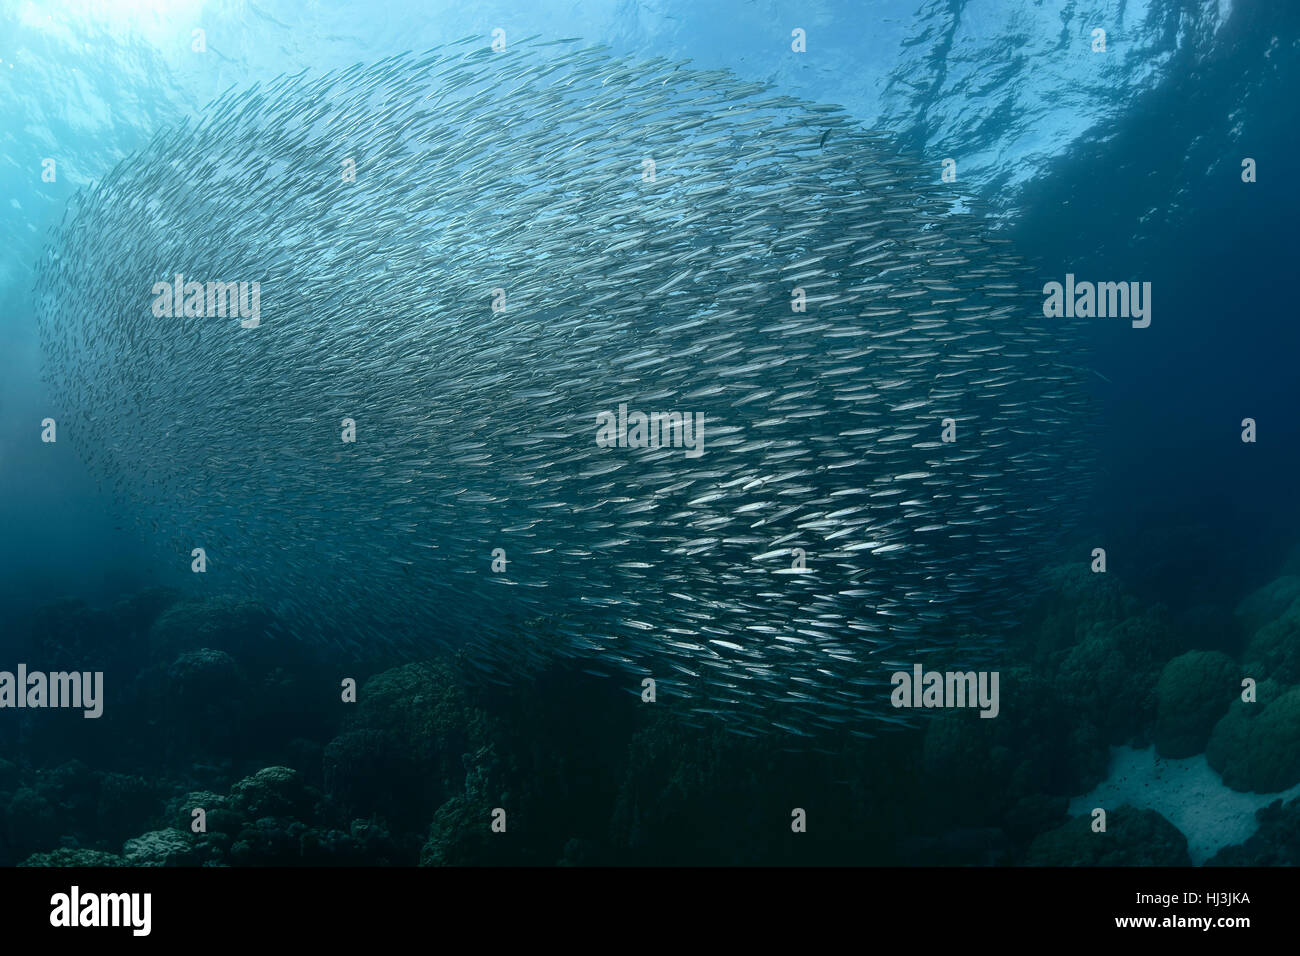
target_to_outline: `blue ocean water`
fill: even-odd
[[[156,583],[185,587],[184,569],[166,569],[67,443],[42,444],[39,423],[49,412],[31,294],[41,249],[76,193],[91,186],[165,127],[199,115],[215,97],[287,74],[344,68],[475,36],[578,38],[632,58],[665,57],[771,84],[778,92],[842,106],[865,127],[883,130],[940,176],[945,158],[955,158],[960,192],[988,207],[988,232],[1010,240],[1040,280],[1146,281],[1153,287],[1151,326],[1138,330],[1122,319],[1091,319],[1086,343],[1064,338],[1058,361],[1083,368],[1097,412],[1087,435],[1097,468],[1076,548],[1059,563],[1086,563],[1093,547],[1105,547],[1110,569],[1143,603],[1165,605],[1181,638],[1173,652],[1199,646],[1243,598],[1287,569],[1300,573],[1300,507],[1295,490],[1300,461],[1300,380],[1295,373],[1300,336],[1293,314],[1294,234],[1300,201],[1290,183],[1289,160],[1297,154],[1293,94],[1300,85],[1300,7],[1283,2],[874,0],[863,2],[589,2],[392,3],[379,16],[352,2],[0,2],[0,200],[0,368],[0,614],[16,621],[63,597],[104,606]],[[794,29],[807,31],[807,53],[791,51]],[[1258,441],[1240,440],[1246,418],[1257,422]],[[56,161],[56,181],[41,178],[46,159]],[[1257,166],[1256,181],[1242,181],[1246,158]],[[206,51],[191,49],[195,29],[204,31]],[[1105,30],[1105,52],[1093,49],[1096,29]]]
[[[0,280],[6,372],[0,397],[4,587],[14,601],[52,589],[102,597],[119,586],[137,544],[116,530],[105,505],[70,453],[47,470],[50,452],[30,440],[44,407],[29,291],[41,243],[75,192],[90,185],[163,126],[193,116],[220,93],[302,70],[327,70],[505,28],[508,36],[579,36],[624,54],[675,58],[772,83],[781,91],[843,106],[866,126],[888,130],[908,149],[935,162],[955,156],[962,188],[996,208],[998,225],[1039,261],[1044,275],[1150,276],[1161,318],[1141,334],[1098,320],[1092,357],[1105,418],[1098,433],[1108,535],[1120,535],[1158,517],[1161,528],[1231,551],[1231,561],[1179,548],[1190,567],[1271,560],[1297,526],[1283,467],[1297,427],[1284,411],[1294,386],[1281,362],[1296,346],[1294,326],[1284,319],[1288,228],[1296,200],[1267,169],[1247,189],[1239,179],[1242,156],[1285,156],[1292,134],[1286,110],[1294,65],[1294,12],[1287,4],[1165,3],[872,2],[866,3],[665,3],[481,4],[468,14],[455,4],[394,5],[384,17],[357,17],[348,3],[5,3],[0,48],[4,142]],[[1221,443],[1250,414],[1261,420],[1262,442],[1244,451]],[[1098,24],[1107,30],[1107,52],[1092,53],[1088,39]],[[809,52],[790,52],[793,28],[809,31]],[[192,30],[206,31],[208,53],[191,51]],[[57,182],[41,181],[45,158],[57,159]]]

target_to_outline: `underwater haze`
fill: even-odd
[[[1290,183],[1300,10],[1284,2],[619,2],[454,4],[58,2],[0,2],[0,241],[0,842],[0,865],[1293,865],[1300,814],[1300,526],[1293,231],[1300,204]]]

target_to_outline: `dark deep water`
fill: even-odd
[[[1103,461],[1096,512],[1100,529],[1125,552],[1124,577],[1164,601],[1177,604],[1191,594],[1229,599],[1265,579],[1294,550],[1300,517],[1295,494],[1297,384],[1286,363],[1300,345],[1300,329],[1285,317],[1294,255],[1289,236],[1298,208],[1296,194],[1280,180],[1242,188],[1240,160],[1294,147],[1292,124],[1278,122],[1296,85],[1296,62],[1285,37],[1295,37],[1297,10],[1279,5],[1240,5],[1211,57],[1183,59],[1169,82],[1139,94],[1133,111],[1080,141],[1026,192],[1025,212],[1012,231],[1045,264],[1068,264],[1081,279],[1089,275],[1151,275],[1160,317],[1148,329],[1134,330],[1121,321],[1097,320],[1092,366],[1110,382],[1094,381],[1102,412],[1096,441]],[[1249,447],[1238,441],[1243,417],[1269,423],[1270,439]]]
[[[208,33],[222,59],[208,76],[180,57],[184,22],[98,25],[64,12],[65,32],[43,26],[19,3],[0,3],[3,37],[3,176],[14,198],[2,212],[0,486],[0,669],[104,671],[104,716],[91,722],[75,711],[0,709],[0,864],[249,865],[743,864],[1028,865],[1295,864],[1300,817],[1300,504],[1294,225],[1300,212],[1292,177],[1300,8],[1240,1],[1234,4],[1152,3],[1120,13],[1113,4],[886,4],[866,15],[850,5],[818,4],[812,36],[832,34],[824,59],[790,60],[787,18],[774,27],[745,4],[657,4],[647,10],[532,13],[510,33],[605,39],[618,54],[688,58],[818,101],[844,104],[859,121],[887,129],[925,162],[961,155],[962,186],[995,210],[989,227],[1012,240],[1040,284],[1057,279],[1151,282],[1151,327],[1113,318],[1087,320],[1088,341],[1063,340],[1059,362],[1082,366],[1096,412],[1087,430],[1096,485],[1068,521],[1071,542],[1024,587],[1023,626],[1006,636],[999,719],[950,710],[873,738],[736,736],[721,725],[697,726],[571,664],[493,684],[449,651],[415,662],[380,648],[365,656],[287,637],[268,608],[206,593],[182,570],[168,569],[66,443],[40,445],[37,424],[46,415],[30,291],[40,247],[76,189],[90,187],[160,127],[198,110],[225,88],[304,67],[334,68],[492,30],[489,16],[411,34],[388,23],[339,39],[327,16],[249,4]],[[1187,777],[1164,776],[1142,795],[1105,787],[1114,763],[1149,751]],[[1109,39],[1117,66],[1088,83],[1077,72],[1090,25],[1120,18]],[[1182,779],[1204,782],[1220,813],[1190,821]],[[1098,851],[1085,814],[1099,804],[1111,812],[1112,845]],[[96,48],[74,83],[66,59],[82,39]],[[506,806],[512,839],[496,840],[490,816]],[[40,158],[61,156],[58,182],[40,182]],[[815,826],[792,835],[791,807],[807,808]],[[711,37],[702,22],[732,15],[733,33]],[[1258,702],[1239,702],[1241,678],[1259,681]],[[1092,548],[1106,548],[1106,575],[1088,570]],[[1242,182],[1242,158],[1257,160],[1258,182]],[[1257,422],[1258,441],[1242,442],[1242,419]],[[194,808],[206,810],[206,832],[193,831]],[[356,701],[343,700],[342,680],[356,680]]]

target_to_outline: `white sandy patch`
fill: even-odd
[[[1070,805],[1071,816],[1088,815],[1094,808],[1101,807],[1109,813],[1123,804],[1157,811],[1185,835],[1192,863],[1200,865],[1223,847],[1242,843],[1257,830],[1256,811],[1278,799],[1289,800],[1300,795],[1300,784],[1280,793],[1266,794],[1240,793],[1227,787],[1208,764],[1204,755],[1174,760],[1158,757],[1153,746],[1142,751],[1129,747],[1111,747],[1109,777],[1090,793],[1073,799]]]

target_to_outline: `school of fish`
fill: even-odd
[[[1038,291],[1021,262],[941,185],[939,158],[921,164],[835,108],[779,95],[766,85],[661,59],[634,61],[568,41],[516,43],[499,53],[477,39],[330,73],[304,73],[223,95],[196,120],[170,126],[73,202],[42,256],[35,293],[47,375],[65,436],[179,568],[201,547],[208,563],[203,585],[265,602],[303,638],[407,653],[462,646],[475,667],[500,682],[558,654],[644,694],[643,678],[655,679],[657,702],[745,734],[846,730],[863,736],[908,716],[889,707],[889,674],[917,662],[949,671],[999,661],[998,636],[1021,608],[1034,562],[1087,482],[1087,397],[1067,325],[1043,318]],[[174,278],[260,284],[260,320],[155,315],[155,285]],[[629,411],[703,413],[702,452],[598,443],[598,415]]]

